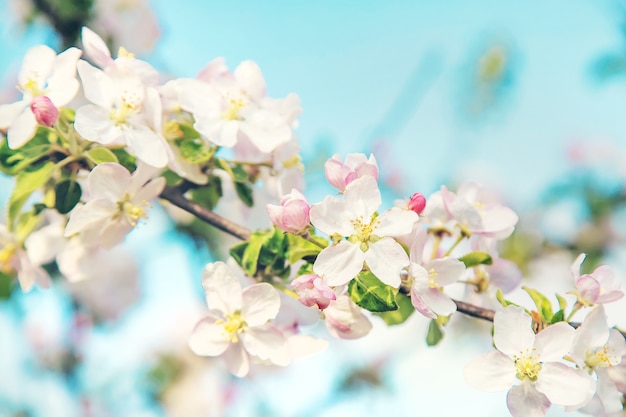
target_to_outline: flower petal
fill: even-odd
[[[273,326],[268,325],[266,326],[259,326],[252,328],[248,328],[241,336],[242,342],[245,348],[250,355],[255,356],[263,360],[268,360],[277,365],[284,366],[288,365],[292,359],[292,354],[286,339],[282,332]]]
[[[474,359],[468,363],[464,370],[464,375],[466,383],[480,390],[490,392],[503,391],[511,387],[515,381],[515,364],[508,356],[498,351],[490,351]]]
[[[569,406],[578,405],[590,399],[595,391],[595,381],[591,378],[585,376],[574,369],[560,363],[553,362],[543,363],[537,382],[535,383],[537,390],[545,394],[551,403],[562,406]]]
[[[223,355],[230,372],[236,376],[240,377],[244,377],[248,374],[250,367],[250,361],[249,357],[247,353],[243,347],[242,343],[236,343],[234,344],[230,344],[226,350]]]
[[[575,329],[566,322],[559,322],[541,331],[541,332],[536,335],[534,347],[541,358],[543,362],[557,361],[567,354],[571,346],[571,343],[575,333]]]
[[[455,303],[445,294],[437,288],[429,288],[419,294],[424,302],[435,314],[443,316],[447,316],[455,312],[457,308]]]
[[[206,317],[198,322],[191,333],[188,343],[189,347],[195,354],[203,356],[218,356],[225,352],[230,343],[228,339],[223,326],[215,324],[215,319],[211,317]]]
[[[202,279],[202,285],[204,289],[208,306],[212,309],[218,310],[225,314],[229,314],[242,309],[242,292],[240,283],[231,270],[225,263],[220,261],[207,264],[203,272]]]
[[[369,249],[364,254],[364,259],[373,274],[384,283],[395,288],[399,287],[401,282],[400,273],[403,268],[409,264],[409,257],[401,246],[392,238],[388,237],[380,240],[374,243],[369,244]]]
[[[507,398],[507,405],[513,417],[543,417],[547,412],[551,404],[547,397],[536,389],[531,383],[523,383],[523,384],[512,387],[508,393]]]
[[[495,314],[494,323],[494,343],[496,348],[510,357],[533,347],[535,338],[535,334],[531,328],[531,318],[521,307],[509,306]]]
[[[357,275],[362,269],[365,256],[358,246],[344,240],[334,245],[326,248],[320,252],[315,261],[313,268],[315,273],[324,279],[329,286],[339,286],[347,283]]]
[[[258,283],[244,289],[242,293],[242,317],[249,326],[259,326],[276,317],[280,308],[280,297],[276,290],[269,283]]]

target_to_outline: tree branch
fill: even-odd
[[[250,230],[227,219],[200,205],[185,198],[181,189],[174,187],[168,187],[161,193],[160,197],[168,201],[174,205],[192,214],[198,218],[233,236],[243,240],[249,240],[251,235]],[[489,309],[453,299],[459,313],[486,321],[493,322],[495,314],[494,310]],[[400,291],[406,294],[410,293],[410,289],[401,286]],[[575,329],[580,326],[580,323],[569,322]],[[625,338],[626,332],[619,330]]]

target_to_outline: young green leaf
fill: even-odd
[[[48,181],[54,172],[55,164],[51,162],[47,162],[38,166],[34,169],[30,171],[23,171],[18,174],[15,187],[9,199],[8,210],[8,227],[12,229],[14,223],[22,208],[33,192],[43,187]]]
[[[82,191],[80,185],[74,180],[69,179],[57,183],[55,187],[55,207],[60,214],[67,214],[72,210],[80,200],[82,195]]]
[[[441,328],[436,319],[432,319],[429,325],[426,338],[426,342],[428,346],[434,346],[438,344],[443,338],[444,334]]]
[[[551,304],[549,300],[542,294],[538,291],[524,286],[522,286],[522,289],[527,292],[537,307],[537,311],[541,317],[544,322],[550,322],[553,316],[553,312]]]
[[[84,153],[88,160],[97,165],[103,163],[107,162],[111,162],[118,163],[119,161],[116,155],[110,150],[106,148],[102,147],[96,147],[98,148],[93,148]]]
[[[361,273],[351,281],[348,287],[348,292],[351,298],[356,304],[369,311],[374,312],[381,312],[397,310],[398,306],[396,302],[395,297],[397,290],[389,286],[382,283],[373,273],[366,271]]]
[[[396,302],[398,306],[398,310],[375,313],[375,314],[382,318],[385,323],[390,326],[400,324],[404,322],[412,315],[415,310],[411,302],[411,298],[406,295],[399,292],[396,296]]]
[[[483,264],[486,265],[491,265],[493,261],[491,255],[485,252],[477,251],[464,255],[458,259],[465,264],[466,268],[468,268]]]

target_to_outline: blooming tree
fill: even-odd
[[[55,264],[68,281],[85,281],[84,264],[105,264],[103,254],[120,244],[133,229],[148,220],[151,207],[166,201],[241,240],[229,250],[229,259],[208,264],[201,279],[209,310],[189,335],[189,349],[199,356],[222,357],[229,371],[242,378],[255,366],[286,366],[299,357],[319,351],[326,345],[307,333],[308,325],[323,320],[331,336],[346,339],[366,337],[376,319],[391,326],[403,324],[415,311],[430,321],[427,343],[437,345],[452,314],[463,314],[494,322],[493,341],[495,349],[470,362],[464,372],[469,385],[488,391],[508,390],[506,401],[512,416],[543,416],[552,404],[601,416],[622,408],[624,386],[615,376],[626,350],[623,333],[609,327],[603,305],[620,300],[624,295],[609,266],[600,266],[588,275],[579,273],[584,254],[572,264],[574,306],[569,306],[564,296],[556,294],[557,307],[539,290],[524,287],[535,307],[526,309],[506,299],[506,294],[520,285],[521,273],[513,263],[500,256],[498,243],[511,236],[519,217],[478,184],[467,181],[454,192],[444,186],[428,198],[419,192],[385,210],[378,182],[378,164],[372,154],[335,155],[325,163],[326,179],[339,192],[311,204],[302,190],[303,174],[294,130],[300,110],[298,97],[269,98],[260,68],[248,60],[231,71],[220,58],[209,63],[196,78],[163,81],[156,70],[124,49],[114,60],[102,39],[87,27],[82,29],[84,52],[74,47],[58,54],[41,45],[27,52],[19,79],[20,101],[0,106],[0,170],[16,179],[6,212],[6,224],[0,225],[0,276],[18,282],[22,292],[51,285],[45,266]],[[273,227],[252,231],[213,211],[228,193],[236,196],[238,209],[260,207]],[[466,286],[465,300],[449,291],[451,286]],[[578,312],[589,312],[582,323],[573,322]]]

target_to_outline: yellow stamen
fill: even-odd
[[[527,380],[534,382],[536,381],[540,372],[542,368],[542,364],[539,359],[539,355],[535,353],[535,349],[533,349],[533,353],[526,353],[519,356],[515,355],[514,358],[516,370],[516,377],[522,381]]]
[[[221,116],[223,120],[233,121],[234,120],[242,120],[240,114],[240,110],[246,106],[246,103],[241,99],[230,99],[227,109],[223,112]]]

